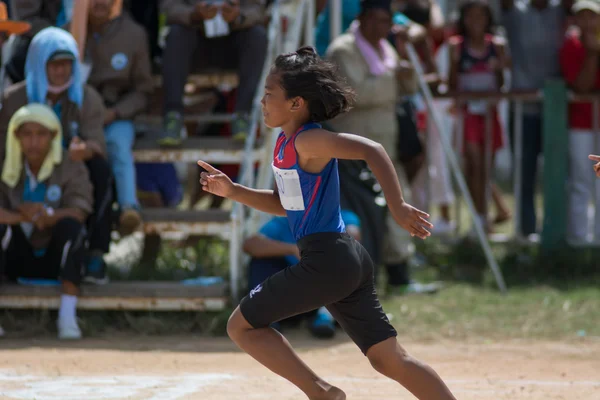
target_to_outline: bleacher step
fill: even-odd
[[[218,235],[222,237],[228,237],[231,232],[231,215],[230,211],[217,209],[205,210],[183,210],[164,208],[148,208],[141,211],[146,232],[168,233],[173,232],[182,233],[188,235]]]
[[[178,282],[115,282],[104,285],[84,285],[77,305],[78,309],[89,310],[129,310],[152,311],[219,311],[224,309],[228,303],[226,283],[208,286],[192,286],[184,285]],[[60,301],[60,286],[36,286],[9,284],[0,286],[0,308],[19,309],[58,309]]]
[[[241,163],[244,157],[244,142],[234,140],[230,138],[212,137],[197,138],[193,137],[182,140],[181,144],[177,146],[163,147],[159,145],[154,137],[146,138],[145,137],[136,140],[134,147],[134,157],[137,162],[185,162],[194,163],[198,160],[202,160],[213,163],[230,163],[232,164]],[[262,141],[258,140],[253,151],[252,156],[253,160],[259,160],[264,150],[262,148]]]

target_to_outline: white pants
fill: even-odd
[[[430,206],[451,205],[454,201],[454,192],[452,187],[450,170],[439,134],[444,135],[452,143],[452,132],[455,118],[447,112],[452,100],[434,100],[434,106],[440,118],[442,132],[438,133],[431,114],[428,117],[428,130],[426,134],[426,150],[427,158],[426,165],[418,172],[412,185],[413,199],[415,207],[425,210]]]
[[[568,240],[578,243],[587,241],[591,226],[595,240],[600,240],[600,182],[597,178],[592,168],[593,164],[588,158],[588,154],[598,154],[600,150],[600,135],[594,135],[591,130],[578,130],[574,129],[569,131],[569,172],[568,195]],[[588,215],[588,205],[594,201],[594,189],[596,194],[595,199],[595,220],[589,220]]]

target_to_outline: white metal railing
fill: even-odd
[[[412,44],[408,43],[406,47],[409,58],[416,70],[421,91],[428,106],[429,116],[431,116],[443,148],[450,165],[451,169],[469,209],[476,231],[479,241],[484,251],[488,263],[495,277],[499,289],[504,293],[506,292],[506,285],[499,266],[493,254],[481,221],[477,216],[473,202],[458,160],[453,150],[449,139],[443,134],[442,125],[440,117],[437,110],[433,105],[433,96],[430,88],[424,78],[424,72],[416,52]]]
[[[267,31],[268,45],[261,78],[253,102],[249,132],[245,145],[245,156],[241,164],[239,175],[239,183],[251,187],[255,185],[254,159],[250,156],[253,152],[256,143],[258,130],[264,134],[265,145],[269,141],[270,131],[265,129],[262,122],[261,101],[264,94],[264,82],[269,72],[270,67],[280,50],[278,37],[281,31],[280,0],[275,0],[271,8],[271,20]],[[243,258],[241,250],[245,224],[245,208],[242,204],[235,202],[232,208],[231,217],[232,229],[230,241],[230,275],[231,297],[235,303],[240,299],[240,286],[242,275],[241,267]],[[268,146],[264,145],[264,151],[268,151]],[[265,160],[263,154],[261,167]]]

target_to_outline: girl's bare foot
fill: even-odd
[[[340,389],[336,387],[332,386],[330,386],[330,387],[326,392],[322,394],[317,397],[312,398],[311,400],[346,400],[346,394]]]

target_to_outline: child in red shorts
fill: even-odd
[[[450,70],[449,85],[452,92],[498,92],[504,83],[503,72],[506,62],[504,44],[492,34],[493,27],[492,10],[485,0],[469,0],[461,6],[458,27],[458,34],[450,39]],[[496,105],[486,101],[468,101],[462,110],[464,114],[463,126],[465,159],[465,174],[475,207],[484,226],[488,227],[486,189],[489,177],[486,166],[486,117],[491,112],[491,137],[492,155],[503,146],[502,133]]]

